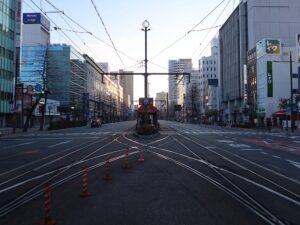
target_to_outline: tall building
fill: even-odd
[[[18,14],[18,8],[17,1],[0,1],[0,10],[1,18],[0,23],[1,27],[0,34],[0,45],[1,49],[0,72],[1,70],[0,77],[0,127],[3,127],[12,124],[14,108],[13,104],[14,102],[15,73],[15,67],[16,47],[15,38],[16,18]]]
[[[46,46],[50,44],[50,22],[43,14],[39,13],[23,13],[22,37],[22,45],[25,46]]]
[[[159,115],[160,118],[158,119],[166,119],[167,117],[167,110],[168,104],[167,106],[168,97],[168,93],[166,92],[158,92],[160,93],[156,93],[155,102],[154,101],[155,106],[159,111],[160,112]]]
[[[170,118],[174,117],[178,120],[183,118],[182,111],[182,113],[175,113],[175,109],[174,107],[175,105],[179,105],[183,106],[186,97],[188,81],[188,76],[180,75],[170,75],[169,78],[168,86],[169,100],[169,108]],[[190,59],[180,59],[178,60],[169,60],[169,62],[168,69],[169,73],[190,73],[192,70],[192,60]]]
[[[255,47],[257,42],[265,38],[280,40],[287,47],[296,47],[296,35],[300,33],[300,14],[299,16],[300,5],[300,1],[280,1],[258,0],[243,0],[230,16],[220,29],[219,37],[220,39],[220,74],[222,95],[221,93],[222,107],[225,115],[224,119],[233,123],[242,122],[249,119],[247,107],[247,98],[245,88],[245,79],[247,60],[247,52]],[[258,117],[265,117],[264,113],[258,113]]]
[[[211,42],[211,55],[206,57],[202,57],[199,61],[200,82],[199,95],[199,99],[201,119],[204,120],[216,121],[219,113],[219,61],[218,38],[213,38]]]

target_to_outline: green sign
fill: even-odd
[[[273,97],[273,80],[272,67],[272,63],[271,61],[267,61],[267,97]]]
[[[281,54],[281,45],[280,40],[274,40],[266,39],[266,54],[274,54],[278,55]]]

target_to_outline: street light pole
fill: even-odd
[[[141,30],[145,32],[145,64],[144,85],[145,89],[143,90],[145,90],[144,97],[147,98],[148,96],[148,80],[147,65],[148,61],[147,56],[147,32],[150,31],[150,27],[149,29],[150,24],[146,19],[142,24],[143,27],[145,27]]]

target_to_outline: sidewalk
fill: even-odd
[[[46,130],[45,128],[44,131],[40,131],[39,128],[40,127],[35,126],[37,127],[28,128],[27,132],[23,132],[22,129],[23,128],[17,128],[15,129],[15,133],[13,133],[13,128],[10,127],[6,128],[0,128],[0,138],[3,137],[17,137],[23,135],[35,133],[47,131]]]

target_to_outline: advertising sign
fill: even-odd
[[[273,97],[273,80],[272,67],[272,63],[271,61],[267,61],[267,97]]]
[[[277,55],[281,54],[281,45],[280,40],[274,40],[276,39],[270,40],[272,39],[266,39],[266,54]]]
[[[89,93],[82,93],[82,103],[83,107],[82,110],[82,114],[83,114],[85,118],[89,118]]]
[[[50,28],[50,22],[40,13],[23,13],[23,23],[26,24],[40,24],[44,26],[49,32]]]
[[[267,54],[270,55],[280,55],[281,53],[281,41],[277,39],[262,39],[262,40],[256,43],[256,51],[257,59]]]
[[[208,85],[215,86],[217,87],[218,85],[218,79],[208,79]]]
[[[296,44],[297,48],[297,53],[298,63],[300,63],[300,34],[298,34],[297,37],[297,46]]]

